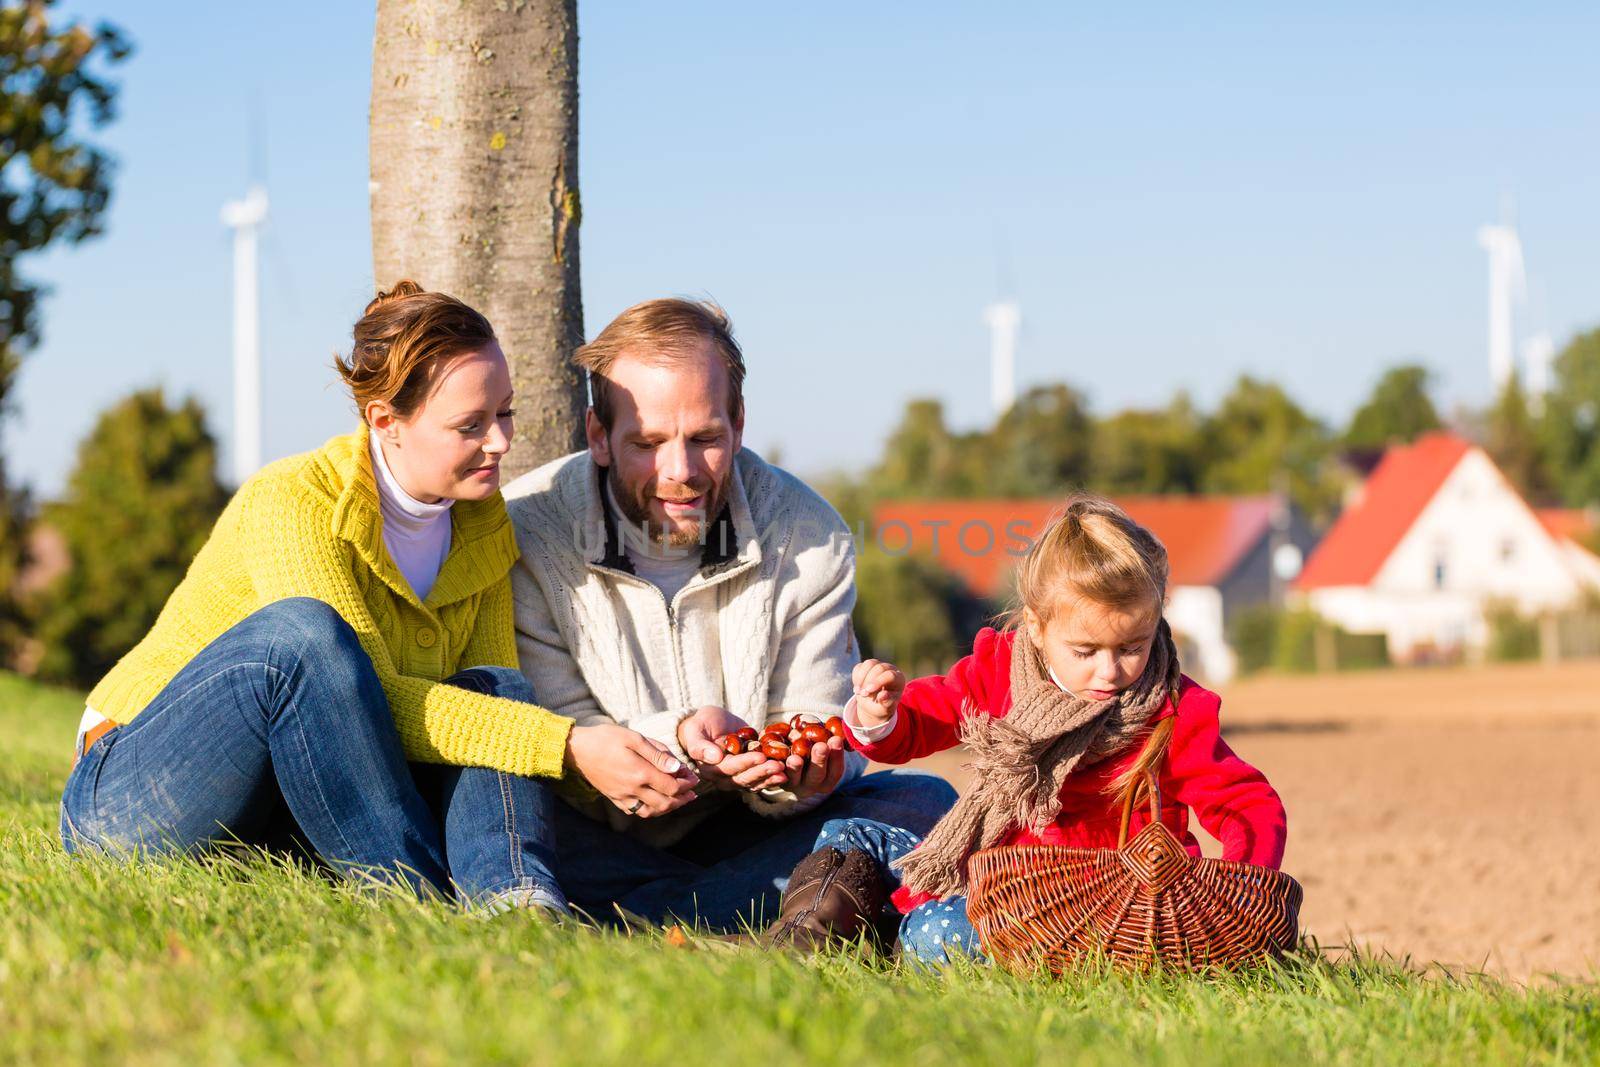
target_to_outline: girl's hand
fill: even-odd
[[[870,727],[881,725],[894,716],[906,683],[905,675],[891,663],[870,659],[857,664],[852,673],[852,681],[855,692],[855,716],[859,726]]]

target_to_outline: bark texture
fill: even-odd
[[[580,373],[570,364],[571,353],[583,340],[578,245],[581,212],[577,175],[577,0],[378,0],[369,135],[374,274],[380,288],[408,276],[426,288],[447,292],[481,310],[493,323],[509,362],[517,391],[517,427],[514,446],[503,464],[508,478],[581,446],[585,395]]]

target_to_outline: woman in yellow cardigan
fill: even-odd
[[[580,728],[540,707],[517,664],[508,573],[518,553],[497,481],[512,430],[511,375],[484,316],[453,298],[403,282],[371,302],[355,328],[351,360],[336,363],[364,418],[358,431],[267,467],[240,487],[148,635],[109,672],[88,697],[76,761],[62,797],[61,830],[67,849],[195,851],[224,840],[266,843],[287,828],[337,868],[463,899],[494,910],[520,905],[566,910],[553,865],[548,781],[573,767],[618,806],[658,814],[692,800],[693,776],[658,745],[619,727]]]

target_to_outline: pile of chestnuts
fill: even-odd
[[[830,737],[844,737],[845,726],[841,716],[832,716],[824,722],[796,714],[786,722],[771,722],[761,731],[746,727],[716,739],[716,743],[728,754],[735,755],[758,751],[767,758],[782,761],[790,755],[808,758],[814,745],[826,743]]]

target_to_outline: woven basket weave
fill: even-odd
[[[1124,803],[1118,849],[1047,846],[994,847],[974,853],[969,859],[968,911],[987,953],[1002,964],[1027,970],[1042,964],[1057,974],[1086,953],[1101,953],[1119,963],[1144,969],[1156,964],[1187,970],[1209,965],[1236,968],[1279,954],[1296,942],[1302,887],[1290,876],[1259,865],[1193,857],[1160,819],[1160,786],[1152,775],[1142,790],[1150,798],[1151,822],[1129,841],[1127,837],[1134,797],[1132,791]]]

